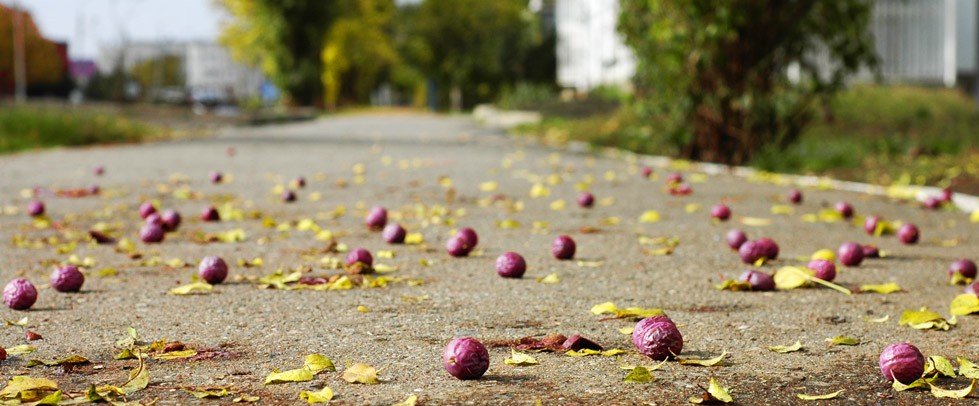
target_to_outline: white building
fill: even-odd
[[[555,18],[557,37],[557,81],[562,86],[584,91],[603,85],[629,86],[636,69],[636,63],[631,49],[626,46],[616,29],[619,12],[619,0],[557,0],[555,4]]]
[[[977,25],[979,19],[976,0],[876,0],[870,27],[876,39],[876,47],[881,60],[881,72],[885,81],[896,83],[902,82],[951,86],[962,84],[962,78],[976,81],[978,40]],[[562,86],[584,91],[599,85],[627,85],[635,72],[636,62],[630,49],[626,47],[616,30],[619,7],[618,0],[557,0],[555,14],[557,31],[558,83]],[[862,79],[869,80],[871,76],[865,75]]]
[[[137,64],[143,61],[170,55],[179,57],[183,62],[182,66],[185,80],[185,90],[196,100],[221,101],[237,100],[257,96],[265,79],[264,75],[259,71],[237,63],[232,60],[230,53],[226,48],[215,43],[207,42],[151,42],[147,43],[133,43],[122,46],[101,47],[96,63],[100,72],[107,73],[113,70],[120,61],[124,70],[129,71]]]

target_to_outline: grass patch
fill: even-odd
[[[967,96],[956,90],[900,86],[865,86],[854,87],[836,96],[823,116],[808,127],[798,141],[786,149],[764,147],[757,151],[751,165],[760,169],[779,172],[824,175],[844,179],[883,184],[928,184],[951,188],[968,193],[979,194],[979,113],[974,102]],[[677,147],[656,134],[655,127],[641,121],[629,106],[617,110],[576,118],[550,114],[538,125],[518,128],[517,132],[537,134],[549,142],[559,143],[571,140],[583,141],[595,146],[622,148],[642,153],[672,156],[678,155]]]
[[[136,142],[152,136],[161,136],[165,130],[143,123],[134,121],[107,113],[79,112],[31,107],[8,106],[0,107],[0,154],[35,149],[59,146],[78,146],[96,144]]]

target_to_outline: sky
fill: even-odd
[[[75,59],[92,59],[97,55],[100,45],[120,44],[123,38],[133,41],[155,41],[168,40],[179,41],[202,40],[216,41],[219,30],[219,24],[224,15],[212,0],[0,0],[3,5],[17,5],[30,11],[43,36],[52,40],[68,42],[70,58]]]

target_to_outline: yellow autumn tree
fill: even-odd
[[[25,48],[25,63],[27,84],[56,83],[60,81],[64,74],[64,62],[55,44],[41,36],[29,13],[23,11],[22,20]],[[8,83],[0,83],[0,87],[5,86],[13,87],[14,74],[13,45],[14,18],[13,10],[0,5],[0,81]]]
[[[328,30],[321,56],[323,67],[321,78],[323,86],[325,104],[329,107],[335,107],[343,96],[347,101],[363,103],[369,100],[370,92],[376,87],[384,73],[400,62],[400,58],[392,42],[390,32],[392,19],[395,12],[395,6],[392,0],[344,0],[339,7],[343,8],[341,15]]]

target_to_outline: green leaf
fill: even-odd
[[[972,294],[960,294],[953,299],[950,306],[950,314],[955,315],[966,315],[979,312],[979,296]]]
[[[794,344],[789,346],[771,346],[767,348],[773,352],[782,353],[786,353],[800,351],[803,347],[800,341],[798,341]]]
[[[698,404],[715,401],[725,403],[729,403],[733,402],[733,398],[729,394],[728,390],[724,388],[712,377],[708,389],[705,390],[706,393],[701,397],[692,397],[688,400],[692,403]]]
[[[506,365],[526,366],[530,366],[539,364],[538,360],[528,354],[517,352],[513,349],[511,349],[511,356],[504,361]]]
[[[300,393],[299,397],[302,399],[306,399],[308,403],[322,403],[330,401],[334,395],[333,391],[329,387],[325,387],[321,390],[316,392],[310,392],[304,391]]]
[[[655,379],[647,368],[642,366],[636,366],[631,372],[624,377],[623,382],[648,383],[654,381]]]
[[[694,365],[705,366],[709,367],[719,364],[727,354],[726,350],[723,350],[721,354],[717,357],[705,360],[693,359],[682,359],[679,361],[681,365]]]
[[[976,385],[976,379],[973,379],[968,387],[958,390],[948,390],[939,388],[929,383],[930,389],[933,396],[937,398],[942,398],[963,399],[970,395],[975,391]]]
[[[883,294],[887,294],[902,291],[903,289],[895,283],[891,281],[891,283],[875,285],[876,284],[866,284],[861,286],[860,289],[861,292],[874,292]]]
[[[298,382],[309,381],[314,378],[314,374],[308,369],[302,368],[300,369],[295,369],[282,372],[276,370],[267,376],[263,384],[274,384],[292,382]]]
[[[86,358],[79,356],[75,355],[64,359],[55,361],[47,362],[42,360],[34,359],[30,360],[26,366],[27,367],[32,367],[40,365],[49,366],[56,366],[66,364],[85,364],[91,362]]]
[[[845,336],[840,335],[831,339],[827,339],[830,343],[830,345],[841,345],[854,346],[859,344],[859,340]]]
[[[324,370],[331,371],[336,371],[335,365],[325,356],[318,354],[312,354],[305,357],[305,361],[304,368],[308,369],[315,375]]]

